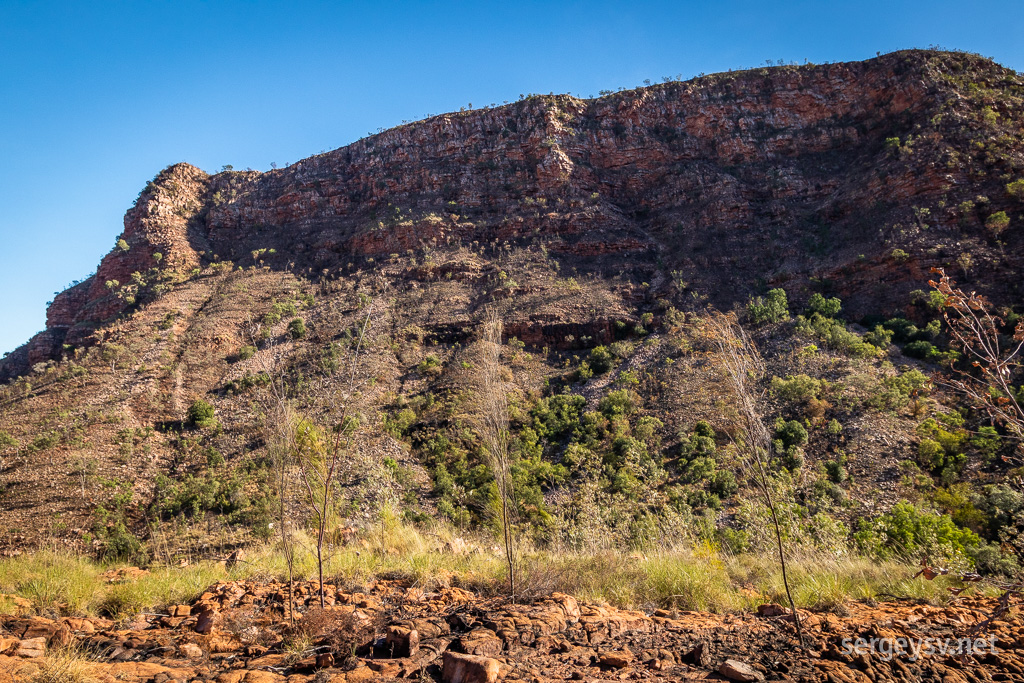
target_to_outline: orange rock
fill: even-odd
[[[452,652],[443,652],[442,680],[446,683],[496,683],[500,672],[500,666],[498,661],[494,659]]]

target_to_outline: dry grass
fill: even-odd
[[[49,651],[46,657],[39,661],[39,668],[26,679],[30,683],[98,683],[98,679],[94,674],[94,665],[85,652],[75,647],[67,647]]]
[[[785,596],[780,574],[773,558],[750,554],[728,556],[709,545],[667,549],[643,556],[604,550],[592,553],[567,553],[525,549],[522,588],[524,598],[558,591],[627,608],[652,609],[658,607],[717,612],[751,609],[763,602],[778,602]],[[282,579],[288,571],[279,546],[270,544],[250,551],[247,560],[229,571],[217,563],[205,562],[182,568],[150,568],[150,573],[125,583],[107,584],[101,576],[106,567],[77,556],[45,551],[0,561],[0,591],[29,599],[38,614],[102,614],[121,619],[143,610],[192,601],[210,584],[223,580],[246,578],[259,580]],[[376,577],[400,578],[428,590],[453,584],[488,594],[500,593],[507,582],[503,554],[493,539],[463,537],[444,525],[423,529],[390,519],[347,546],[330,549],[325,562],[325,575],[338,586],[358,589]],[[798,607],[841,611],[846,600],[912,598],[940,604],[948,599],[946,588],[955,582],[945,576],[931,582],[912,578],[917,568],[902,563],[808,554],[791,557],[790,580]],[[300,534],[296,536],[295,578],[304,581],[317,575],[312,541]]]

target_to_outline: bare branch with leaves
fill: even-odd
[[[986,298],[973,292],[968,294],[957,288],[955,282],[940,268],[932,270],[940,277],[928,283],[944,296],[942,314],[953,346],[967,358],[973,371],[954,370],[955,376],[947,378],[943,383],[964,395],[997,422],[1003,424],[1017,440],[1024,440],[1024,407],[1021,402],[1020,389],[1014,386],[1014,381],[1019,380],[1024,350],[1024,319],[1018,322],[1011,336],[1002,334],[1005,324],[1002,318],[992,313],[992,306]]]

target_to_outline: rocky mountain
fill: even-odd
[[[123,232],[94,275],[58,295],[48,309],[46,329],[0,361],[0,455],[9,547],[57,536],[72,544],[101,540],[119,525],[151,539],[152,521],[219,516],[236,526],[252,525],[272,494],[264,464],[272,439],[264,398],[278,376],[300,406],[327,422],[338,359],[365,311],[372,311],[374,335],[362,368],[370,382],[361,395],[365,435],[353,460],[352,492],[384,480],[405,512],[473,523],[458,510],[480,510],[486,496],[476,447],[463,419],[472,360],[467,356],[486,307],[501,311],[508,345],[506,359],[518,391],[513,416],[537,533],[572,517],[583,465],[569,456],[584,449],[598,459],[592,488],[607,511],[635,502],[627,520],[603,520],[633,544],[668,504],[692,530],[695,515],[725,529],[744,524],[734,486],[713,472],[733,469],[728,402],[701,319],[710,307],[728,310],[782,288],[792,315],[804,312],[815,294],[841,299],[842,310],[752,325],[776,379],[807,377],[811,388],[794,394],[775,384],[765,412],[805,425],[797,446],[808,462],[788,468],[804,492],[793,502],[809,520],[820,510],[854,530],[857,520],[883,513],[901,498],[935,502],[934,492],[967,480],[980,487],[1003,476],[964,436],[949,455],[965,456],[952,474],[942,462],[910,471],[935,416],[948,413],[956,397],[895,386],[912,372],[937,373],[945,347],[926,291],[930,268],[942,267],[1011,313],[1021,296],[1024,152],[1024,77],[983,58],[961,53],[907,50],[856,63],[761,68],[639,88],[584,101],[570,96],[531,96],[512,105],[434,116],[268,172],[226,170],[212,175],[182,162],[159,172],[126,213]],[[701,475],[690,443],[710,437],[718,462]],[[205,430],[186,415],[198,399],[213,405],[219,425]],[[967,412],[965,423],[934,428],[975,434],[982,417]],[[380,498],[353,492],[353,507]],[[617,413],[608,396],[630,399]],[[573,422],[559,428],[547,410]],[[960,522],[982,534],[984,522]]]

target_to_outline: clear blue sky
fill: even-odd
[[[380,128],[465,106],[511,101],[528,92],[567,92],[583,96],[679,74],[684,76],[762,65],[767,60],[824,62],[862,59],[900,48],[936,45],[979,52],[1017,70],[1024,69],[1024,2],[903,1],[609,2],[239,2],[145,1],[27,2],[0,0],[0,285],[0,353],[11,350],[43,328],[46,302],[69,282],[90,274],[121,232],[123,214],[147,181],[166,165],[185,160],[213,172],[226,164],[263,170],[346,144]]]

